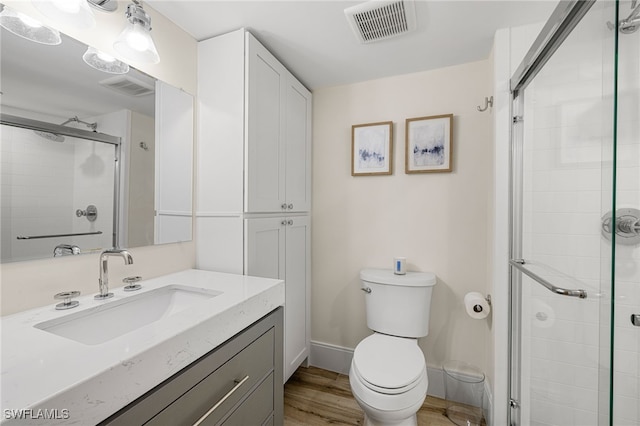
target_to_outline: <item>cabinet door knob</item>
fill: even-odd
[[[281,222],[282,227],[283,226],[286,226],[287,225],[287,221],[283,219]]]
[[[282,210],[286,210],[287,208],[287,204],[285,203],[284,202],[281,206]]]
[[[288,204],[288,206],[287,206],[289,210],[292,210],[294,206],[292,205],[294,204]]]
[[[292,221],[291,219],[287,221],[287,225],[293,225],[293,219]]]

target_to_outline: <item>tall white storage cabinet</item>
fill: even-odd
[[[198,126],[196,241],[196,266],[201,269],[245,274],[285,280],[284,374],[285,382],[310,353],[310,218],[311,180],[311,93],[272,55],[248,32],[243,29],[199,43],[198,96],[199,105]]]

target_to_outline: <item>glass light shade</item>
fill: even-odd
[[[53,21],[65,24],[80,29],[85,29],[95,27],[95,19],[91,10],[86,0],[32,0],[32,4],[43,14]]]
[[[43,44],[52,45],[57,45],[61,43],[60,33],[56,30],[46,26],[34,19],[28,16],[10,9],[5,6],[0,13],[0,25],[14,34],[26,39]]]
[[[157,50],[148,30],[137,22],[127,22],[125,27],[114,43],[114,49],[126,59],[137,61],[152,63],[159,63],[160,59]]]
[[[87,51],[83,54],[83,61],[93,68],[100,71],[113,74],[126,74],[129,70],[129,65],[111,56],[92,47],[88,47]]]

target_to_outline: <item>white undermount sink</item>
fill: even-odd
[[[222,292],[179,285],[170,285],[154,290],[105,303],[99,306],[51,320],[39,323],[33,327],[88,345],[96,345],[110,340],[189,308],[195,304],[222,294]]]

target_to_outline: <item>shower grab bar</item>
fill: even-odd
[[[513,259],[509,261],[510,265],[514,267],[540,284],[552,292],[556,294],[565,296],[576,297],[583,299],[587,298],[587,291],[580,289],[576,290],[572,290],[559,287],[554,285],[545,279],[536,274],[525,267],[526,261],[523,259]]]
[[[62,234],[49,235],[27,236],[17,236],[17,239],[20,240],[41,239],[46,238],[67,237],[76,236],[95,235],[99,235],[103,233],[102,231],[97,231],[93,232],[78,233]]]

